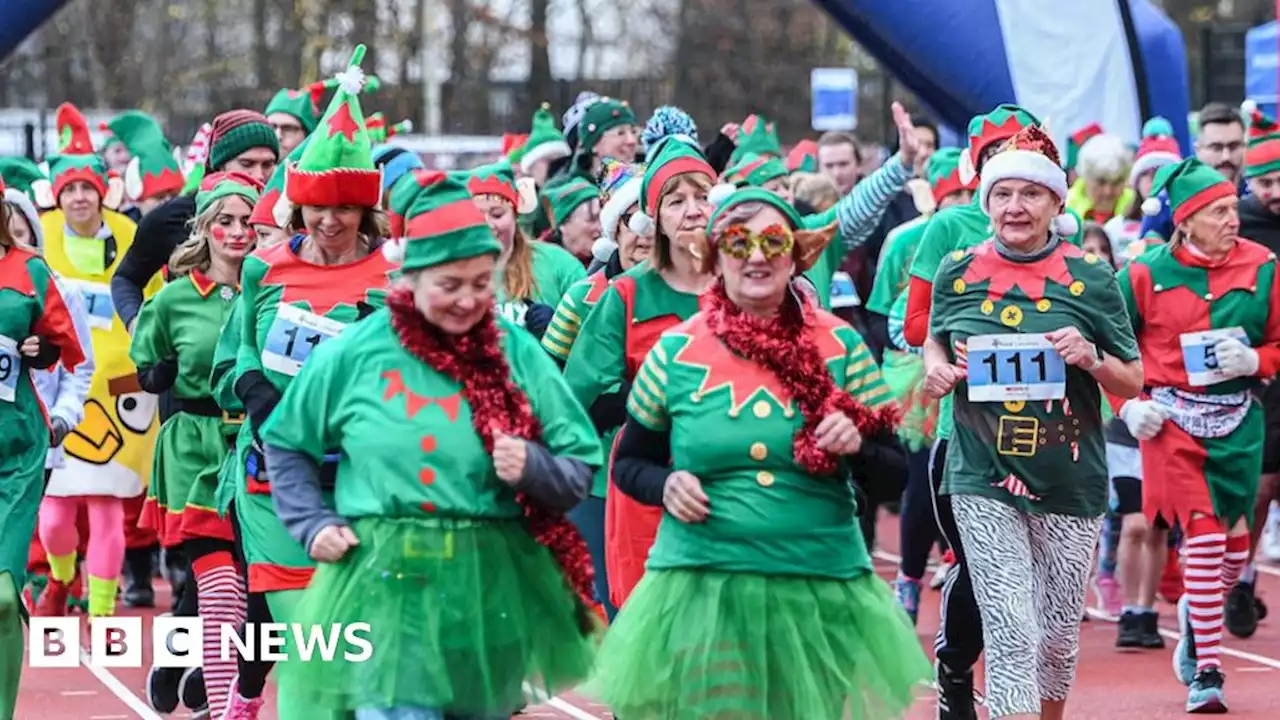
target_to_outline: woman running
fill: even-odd
[[[902,454],[892,435],[897,414],[869,351],[856,331],[794,290],[791,279],[822,253],[836,227],[807,232],[793,207],[771,191],[744,188],[731,195],[710,217],[700,269],[723,277],[707,294],[704,311],[664,333],[647,355],[633,385],[613,473],[617,487],[645,506],[666,509],[643,576],[601,647],[597,677],[602,697],[621,718],[900,718],[915,698],[914,687],[930,673],[909,621],[873,570],[857,520],[858,504],[850,475],[871,479],[883,472],[888,455]]]
[[[591,566],[584,542],[562,514],[585,496],[602,452],[589,420],[533,337],[493,313],[495,266],[503,249],[460,180],[432,172],[407,211],[404,237],[386,248],[402,265],[402,283],[388,299],[388,307],[315,352],[263,430],[275,504],[289,532],[321,566],[293,619],[323,628],[368,622],[371,656],[362,662],[294,662],[281,667],[282,678],[294,677],[292,698],[317,707],[355,713],[356,720],[506,719],[522,705],[526,680],[553,695],[585,677],[592,657]],[[334,447],[341,451],[334,510],[325,498],[320,467]]]

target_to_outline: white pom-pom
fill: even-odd
[[[339,86],[342,90],[351,95],[357,95],[363,90],[365,82],[365,75],[359,66],[352,66],[347,68],[336,76]]]
[[[381,249],[385,259],[392,263],[397,264],[403,263],[405,255],[405,248],[406,242],[404,238],[398,239],[390,239],[383,243]]]
[[[1069,213],[1064,213],[1055,217],[1053,221],[1053,230],[1059,235],[1063,237],[1073,237],[1079,232],[1080,226],[1075,216]]]
[[[1158,197],[1153,196],[1145,199],[1141,205],[1141,210],[1144,215],[1150,217],[1156,216],[1161,212],[1162,204]]]
[[[654,229],[654,225],[652,220],[649,216],[642,212],[637,212],[632,215],[628,221],[628,228],[635,234],[646,237],[651,235]]]
[[[734,185],[725,183],[721,183],[711,188],[708,194],[708,202],[714,207],[718,208],[732,195],[739,189]]]
[[[405,119],[402,124],[403,128],[402,132],[407,133],[411,133],[414,127],[411,119]]]
[[[595,260],[603,263],[607,263],[619,246],[607,237],[601,236],[592,244],[592,255]]]
[[[1245,99],[1241,104],[1241,111],[1246,116],[1251,116],[1258,108],[1258,103],[1252,99]]]

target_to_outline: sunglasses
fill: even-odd
[[[721,236],[719,242],[720,251],[738,260],[748,260],[758,248],[767,260],[773,260],[791,253],[794,247],[794,237],[790,229],[783,224],[772,225],[757,233],[740,224],[727,228]]]

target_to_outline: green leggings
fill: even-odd
[[[24,652],[24,643],[19,594],[16,584],[10,573],[6,571],[0,573],[0,720],[14,720]]]
[[[353,715],[343,712],[321,712],[295,699],[296,695],[290,691],[289,673],[277,673],[277,710],[278,720],[346,720]],[[297,616],[297,609],[305,594],[306,590],[271,591],[265,594],[274,621],[278,623],[291,623]]]

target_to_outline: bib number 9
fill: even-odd
[[[967,342],[968,384],[968,397],[971,402],[991,402],[1054,400],[1065,398],[1066,364],[1047,339],[1039,335],[1008,334],[970,337]]]
[[[12,403],[15,399],[18,380],[21,370],[21,360],[17,342],[10,338],[0,335],[0,401]]]
[[[345,324],[307,311],[295,306],[282,304],[278,308],[276,316],[268,332],[262,357],[262,361],[265,368],[294,377],[318,345],[336,336],[345,328]]]

